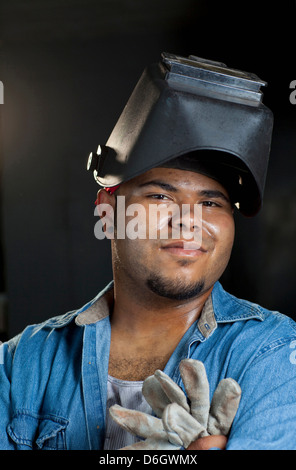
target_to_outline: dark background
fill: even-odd
[[[296,260],[296,106],[290,103],[290,82],[296,79],[295,48],[296,6],[294,1],[272,2],[219,2],[192,0],[0,0],[0,79],[4,84],[4,104],[0,105],[1,121],[0,158],[1,205],[0,222],[1,226],[0,325],[1,338],[11,337],[22,330],[25,326],[79,307],[93,297],[112,277],[108,241],[98,241],[93,233],[95,223],[94,204],[98,187],[85,167],[88,154],[100,143],[104,144],[144,68],[149,63],[158,61],[162,51],[188,56],[192,54],[223,62],[232,67],[255,73],[268,82],[264,102],[274,111],[275,123],[273,143],[263,211],[252,220],[237,216],[237,238],[230,264],[223,278],[223,284],[230,292],[296,318],[295,276]],[[4,302],[9,322],[3,323]]]

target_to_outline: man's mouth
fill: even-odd
[[[172,241],[161,246],[161,249],[173,255],[180,256],[188,256],[190,257],[199,256],[207,251],[198,243],[193,241],[179,240],[177,241]]]

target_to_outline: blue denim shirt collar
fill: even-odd
[[[61,316],[54,317],[48,320],[46,324],[50,327],[59,328],[65,327],[74,320],[77,325],[80,326],[89,325],[101,320],[109,316],[112,309],[114,299],[113,295],[114,283],[112,280],[96,297],[77,310],[71,311]]]
[[[196,340],[203,341],[209,337],[216,328],[217,323],[224,323],[250,319],[264,320],[264,309],[257,304],[236,298],[225,292],[220,282],[216,282],[211,295],[205,305],[202,313],[196,325],[197,327],[192,335],[197,335]],[[114,289],[114,281],[111,281],[97,296],[78,310],[72,311],[61,317],[57,317],[50,319],[47,325],[56,328],[61,328],[67,325],[74,320],[77,326],[86,326],[100,321],[109,316],[113,306],[114,299],[113,295]]]
[[[209,337],[216,328],[217,323],[223,323],[232,322],[249,319],[253,319],[264,320],[264,310],[258,305],[236,298],[225,292],[220,282],[216,282],[211,295],[205,304],[200,318],[197,323],[197,327],[203,338],[198,333],[198,339],[203,340]],[[61,327],[66,325],[75,318],[75,323],[80,326],[92,324],[109,316],[113,306],[114,299],[113,294],[115,282],[111,281],[102,292],[101,292],[90,302],[85,305],[79,310],[75,312],[71,312],[62,319],[58,319],[54,327]]]
[[[258,305],[248,301],[237,298],[228,293],[226,293],[220,283],[217,281],[212,292],[213,309],[214,309],[216,321],[219,323],[233,322],[241,320],[256,319],[263,321],[265,317],[264,309]]]

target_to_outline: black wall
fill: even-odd
[[[1,173],[1,261],[0,289],[8,294],[9,337],[19,332],[27,325],[78,307],[92,298],[112,277],[109,246],[107,241],[98,241],[93,233],[95,223],[94,204],[98,187],[85,168],[88,154],[107,139],[145,65],[159,60],[160,53],[164,51],[186,55],[192,54],[224,62],[230,66],[255,73],[268,82],[264,101],[275,113],[275,129],[263,211],[252,220],[237,216],[237,237],[230,265],[223,277],[224,286],[233,293],[296,318],[295,276],[296,258],[294,243],[296,236],[296,105],[291,104],[289,84],[296,79],[295,52],[295,2],[242,3],[239,8],[222,2],[155,0],[137,2],[132,0],[68,1],[2,0],[0,6],[1,45],[0,50],[0,79],[4,84],[4,104],[0,105],[1,119],[0,169]]]

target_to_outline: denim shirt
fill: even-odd
[[[109,316],[113,302],[113,284],[111,283],[97,297],[80,309],[49,320],[41,324],[27,327],[24,332],[1,346],[0,383],[0,449],[103,449],[105,431],[108,365],[111,331]],[[241,402],[228,438],[227,449],[296,449],[296,325],[293,320],[277,312],[272,312],[250,302],[238,299],[224,291],[221,284],[217,282],[199,320],[188,329],[169,360],[164,371],[183,387],[178,367],[181,359],[189,357],[203,361],[207,371],[211,397],[221,378],[232,377],[240,384],[242,391]]]

